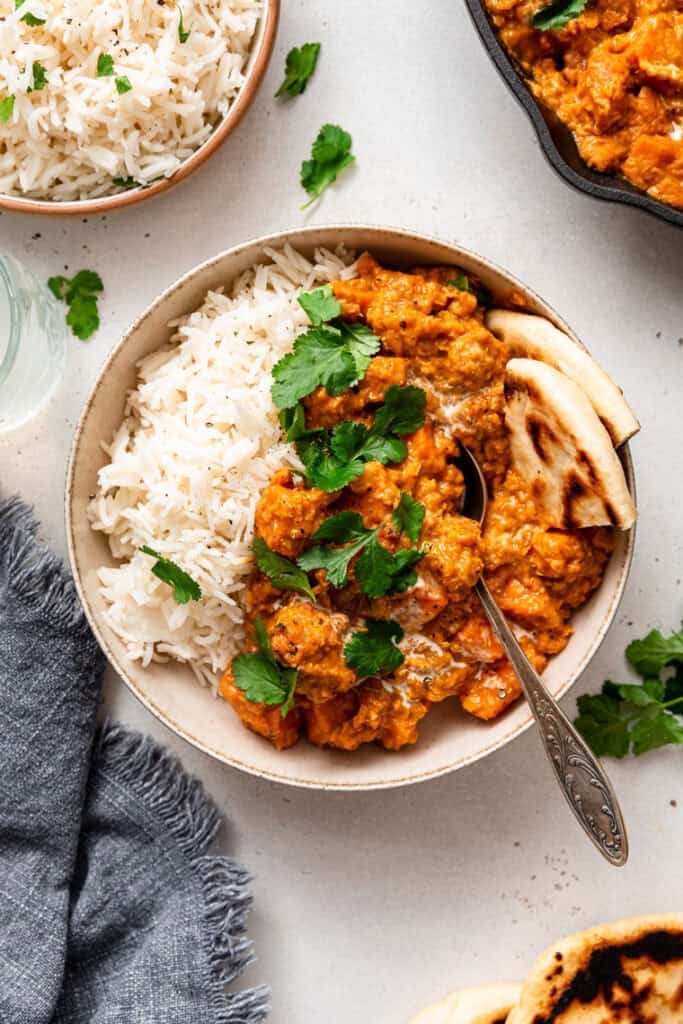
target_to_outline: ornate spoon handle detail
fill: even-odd
[[[608,777],[595,757],[547,690],[523,651],[485,582],[480,580],[477,591],[485,611],[520,681],[526,698],[538,724],[543,742],[561,789],[579,823],[601,853],[612,864],[618,866],[625,864],[628,857],[628,840],[619,804]]]

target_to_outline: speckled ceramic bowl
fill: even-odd
[[[504,48],[488,15],[485,0],[466,0],[467,6],[484,46],[501,76],[529,117],[536,132],[542,151],[550,163],[563,179],[579,190],[595,198],[610,200],[637,207],[673,224],[683,226],[683,210],[653,198],[623,177],[600,173],[592,169],[581,157],[571,131],[552,110],[536,100],[523,74]]]
[[[222,144],[236,127],[252,102],[267,68],[273,49],[279,18],[280,0],[264,0],[264,10],[257,27],[245,73],[244,83],[227,113],[204,143],[181,164],[171,177],[160,180],[148,186],[134,188],[109,196],[77,201],[56,201],[26,198],[17,195],[0,193],[0,209],[44,215],[81,215],[106,214],[116,209],[136,203],[160,194],[185,179],[206,161]]]
[[[66,523],[72,569],[88,618],[108,658],[135,696],[169,728],[217,760],[262,777],[299,786],[340,790],[365,790],[416,783],[461,768],[491,753],[521,733],[532,721],[523,700],[489,725],[464,714],[453,700],[437,706],[424,721],[418,745],[393,754],[371,744],[352,753],[317,749],[303,741],[290,750],[278,753],[267,741],[246,730],[230,707],[197,684],[190,669],[177,663],[155,664],[146,669],[128,660],[122,645],[105,622],[95,571],[103,565],[114,565],[105,536],[90,529],[86,513],[89,497],[95,492],[98,469],[107,461],[100,442],[110,439],[122,420],[126,394],[136,384],[136,362],[160,346],[169,336],[168,322],[198,308],[208,290],[226,284],[264,256],[264,247],[288,243],[308,254],[317,246],[332,248],[341,243],[359,251],[367,249],[389,265],[404,267],[415,264],[453,264],[479,276],[499,300],[514,290],[526,294],[529,311],[545,315],[580,344],[569,328],[543,300],[506,272],[470,252],[436,240],[402,231],[369,227],[339,226],[302,229],[255,240],[220,254],[182,277],[148,308],[113,349],[83,410],[74,439],[66,485]],[[566,649],[550,662],[544,677],[554,695],[562,696],[586,668],[615,616],[633,557],[634,532],[619,535],[601,587],[573,618],[575,634]],[[631,489],[635,483],[628,445],[620,451]]]

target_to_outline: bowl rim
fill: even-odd
[[[465,0],[468,11],[483,44],[497,70],[531,120],[544,156],[559,175],[576,189],[594,198],[617,202],[639,208],[660,219],[677,226],[683,226],[683,210],[649,196],[646,192],[631,184],[614,176],[601,174],[593,170],[580,158],[586,173],[579,173],[563,157],[544,118],[541,105],[529,88],[524,78],[502,44],[491,22],[483,0]]]
[[[12,195],[0,192],[0,209],[36,215],[67,216],[105,214],[162,194],[185,179],[206,162],[234,131],[253,101],[269,64],[273,51],[280,13],[280,0],[263,0],[264,8],[256,29],[256,49],[249,53],[250,67],[235,99],[227,114],[211,133],[205,142],[186,159],[172,175],[146,187],[138,187],[112,195],[89,199],[64,201],[40,199]]]
[[[435,779],[470,765],[495,752],[525,732],[534,723],[530,712],[522,723],[511,726],[499,737],[477,751],[448,764],[387,779],[358,782],[311,780],[253,765],[215,749],[174,720],[130,678],[122,661],[112,649],[86,592],[80,567],[75,532],[74,479],[85,428],[92,406],[107,377],[111,365],[145,320],[154,314],[176,291],[224,260],[236,257],[248,249],[283,246],[296,236],[296,245],[308,244],[330,246],[344,242],[344,233],[355,231],[372,232],[389,239],[399,237],[410,242],[449,248],[455,257],[462,255],[501,275],[513,288],[551,312],[557,323],[584,349],[583,344],[563,318],[531,288],[494,262],[459,244],[431,235],[406,229],[370,224],[338,223],[295,228],[253,238],[224,250],[188,270],[170,285],[138,315],[109,353],[98,373],[79,416],[72,440],[66,471],[64,499],[65,528],[69,560],[77,592],[91,628],[110,664],[125,685],[144,707],[172,732],[203,753],[224,764],[256,777],[305,789],[351,792],[391,789]],[[576,669],[553,692],[559,701],[579,679],[599,649],[616,616],[631,571],[635,545],[637,523],[626,532],[622,566],[615,584],[610,605]],[[622,458],[630,492],[637,507],[637,496],[633,462],[627,440],[619,449]],[[325,233],[339,236],[328,242],[319,240]]]

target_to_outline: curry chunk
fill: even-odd
[[[473,588],[481,575],[483,564],[479,524],[473,520],[459,515],[446,515],[436,518],[426,531],[424,564],[436,575],[450,598],[460,596]]]
[[[283,664],[299,670],[297,693],[302,693],[314,701],[327,700],[333,694],[345,692],[355,684],[356,678],[354,671],[346,666],[343,655],[343,639],[349,623],[345,615],[331,613],[295,596],[279,609],[267,624],[274,656]]]
[[[295,745],[299,736],[299,721],[297,713],[293,709],[283,718],[280,707],[249,701],[242,690],[236,686],[231,668],[229,666],[222,678],[220,685],[221,694],[231,705],[247,728],[269,740],[280,751]]]
[[[256,510],[255,525],[257,534],[262,537],[273,551],[290,558],[297,556],[302,550],[306,542],[317,529],[325,517],[325,511],[333,500],[334,496],[314,488],[306,488],[301,484],[295,484],[291,470],[281,470],[274,475],[272,481],[264,490]]]
[[[377,356],[373,359],[363,380],[353,388],[339,396],[330,396],[324,388],[318,388],[304,400],[307,416],[307,429],[333,426],[345,419],[363,419],[367,414],[368,406],[378,405],[383,402],[386,390],[393,385],[404,386],[407,380],[408,361],[402,358]]]

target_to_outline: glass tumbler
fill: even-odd
[[[46,285],[41,282],[17,260],[8,254],[0,251],[0,435],[24,424],[43,407],[56,390],[64,369],[67,337],[64,307],[52,295]]]

